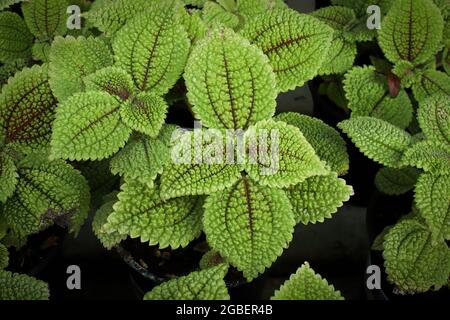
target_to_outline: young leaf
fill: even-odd
[[[149,242],[150,245],[157,245],[161,248],[170,247],[174,249],[187,246],[189,242],[199,236],[202,229],[202,223],[201,223],[203,199],[199,197],[182,197],[164,201],[160,196],[160,191],[158,187],[150,187],[146,184],[133,180],[128,180],[122,187],[122,189],[118,196],[119,201],[114,205],[114,212],[108,217],[108,221],[104,228],[108,232],[116,232],[128,235],[132,238],[140,238],[141,242]]]
[[[23,59],[16,59],[5,63],[1,66],[0,67],[0,86],[1,86],[5,85],[10,77],[14,76],[14,74],[23,69],[26,65],[26,61]]]
[[[231,12],[227,11],[224,7],[217,3],[212,1],[207,1],[204,6],[202,12],[202,16],[203,20],[208,26],[213,28],[216,27],[226,27],[232,29],[238,28],[240,22],[239,17]]]
[[[312,176],[329,173],[323,163],[316,154],[314,150],[297,127],[292,126],[280,121],[267,120],[258,122],[255,126],[251,127],[244,135],[245,146],[249,149],[249,154],[245,164],[245,170],[252,179],[264,185],[272,187],[288,187],[299,183]]]
[[[17,169],[12,156],[6,152],[0,152],[0,202],[5,202],[7,198],[8,198],[13,194],[16,187],[18,178]]]
[[[412,87],[415,99],[420,103],[427,99],[431,96],[436,95],[445,95],[449,100],[450,94],[450,76],[443,72],[435,70],[426,70],[421,76],[419,81],[414,82]]]
[[[34,0],[32,1],[27,1],[22,4],[22,10],[26,24],[31,32],[38,38],[42,40],[52,40],[55,35],[64,35],[67,29],[66,24],[66,13],[68,5],[68,0]]]
[[[414,144],[413,146],[407,149],[402,159],[402,164],[412,166],[425,170],[424,171],[436,174],[450,174],[450,146],[444,144],[436,143],[432,141],[425,140]]]
[[[199,10],[192,9],[181,14],[181,20],[185,29],[186,30],[191,41],[191,45],[195,43],[206,35],[207,31],[207,27],[205,23],[201,17],[202,12]]]
[[[322,277],[314,272],[314,271],[306,261],[297,271],[296,273],[290,276],[289,280],[285,281],[278,291],[277,289],[271,300],[345,300],[341,295],[340,291],[336,291],[333,285],[328,284],[327,280],[322,278]]]
[[[419,108],[417,117],[421,128],[429,140],[442,143],[450,146],[450,96],[437,96],[435,95],[424,101]]]
[[[33,41],[33,37],[22,18],[18,14],[11,12],[0,12],[0,62],[6,62],[21,58],[29,58],[31,55],[31,50]]]
[[[416,183],[420,173],[416,168],[406,167],[401,169],[385,168],[381,168],[378,172],[375,178],[375,184],[378,190],[386,194],[391,195],[400,195],[405,193],[413,189]]]
[[[244,177],[228,189],[214,194],[208,197],[205,203],[205,211],[203,221],[204,231],[207,237],[208,244],[234,266],[244,273],[244,277],[250,281],[255,278],[273,263],[292,239],[293,228],[295,224],[292,208],[286,195],[282,190],[261,186],[246,177]]]
[[[133,93],[134,89],[134,85],[131,76],[125,71],[116,67],[112,66],[101,69],[94,73],[84,78],[84,82],[86,91],[105,91],[111,95],[115,96],[124,101],[129,99]]]
[[[418,65],[425,62],[434,54],[438,51],[443,33],[443,19],[438,9],[432,0],[396,0],[393,4],[383,21],[383,25],[379,33],[379,44],[388,59],[393,63],[397,63],[403,60]]]
[[[49,63],[49,58],[51,47],[49,43],[45,42],[37,42],[33,45],[32,50],[32,55],[35,60],[39,60],[45,63]]]
[[[108,157],[115,153],[124,146],[132,131],[121,120],[119,111],[120,107],[120,101],[107,93],[91,91],[84,93],[77,93],[58,106],[57,111],[56,119],[53,126],[53,132],[51,144],[53,157],[59,157],[72,160],[100,160]]]
[[[122,241],[126,239],[126,235],[123,235],[115,231],[110,232],[112,233],[108,233],[105,227],[108,217],[112,214],[113,210],[113,206],[116,201],[109,201],[101,206],[97,211],[92,222],[92,226],[94,233],[105,248],[109,250]]]
[[[0,270],[5,268],[8,266],[9,262],[9,255],[8,248],[2,244],[0,242]]]
[[[366,117],[354,117],[349,120],[345,120],[338,125],[352,140],[361,151],[369,158],[383,165],[394,168],[398,168],[402,166],[401,159],[404,153],[413,142],[412,138],[408,133],[393,125],[385,121],[376,118]]]
[[[348,201],[353,194],[353,187],[346,185],[345,180],[338,178],[335,172],[325,176],[314,176],[307,179],[303,182],[285,190],[288,197],[292,205],[295,218],[297,223],[309,224],[310,223],[324,222],[325,218],[331,218],[333,213],[336,213],[338,208],[342,206],[344,202]]]
[[[193,110],[205,126],[213,128],[222,128],[245,129],[250,125],[260,120],[272,117],[276,107],[276,87],[275,76],[272,71],[268,60],[259,49],[249,44],[247,40],[227,29],[221,29],[213,32],[206,38],[197,44],[191,55],[186,68],[185,77],[189,101],[194,105]]]
[[[230,298],[226,285],[223,279],[227,273],[228,267],[225,263],[221,265],[207,269],[190,273],[189,275],[170,280],[154,288],[144,296],[144,300],[229,300]]]
[[[274,71],[277,77],[278,89],[283,92],[293,89],[297,86],[302,86],[306,81],[310,80],[316,76],[327,55],[330,46],[333,33],[333,29],[328,26],[314,17],[299,13],[289,9],[279,9],[268,11],[263,14],[256,17],[247,23],[240,33],[251,42],[260,48],[269,58]]]
[[[0,300],[49,300],[49,292],[48,285],[42,281],[24,274],[20,274],[14,273],[4,270],[0,270]]]
[[[210,250],[203,255],[199,263],[199,266],[202,270],[211,268],[220,264],[224,263],[224,259],[220,256],[220,254],[213,250]]]

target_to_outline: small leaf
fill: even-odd
[[[94,73],[84,78],[85,90],[88,91],[104,91],[108,93],[113,96],[115,96],[124,101],[129,99],[133,93],[134,89],[134,85],[131,76],[125,71],[116,67],[112,66],[101,69]]]
[[[46,42],[37,42],[33,45],[32,50],[32,55],[35,60],[39,60],[45,63],[48,63],[49,61],[50,52],[51,48],[50,44]]]
[[[116,231],[109,233],[105,230],[105,225],[109,216],[110,216],[113,211],[113,206],[115,203],[115,201],[109,201],[100,207],[95,214],[94,218],[92,222],[92,226],[94,233],[105,248],[109,250],[122,241],[126,239],[126,235],[122,235]]]
[[[415,81],[412,87],[415,99],[420,103],[426,100],[431,96],[436,95],[444,95],[448,100],[450,96],[450,76],[443,72],[435,70],[426,70],[421,76],[419,81]]]
[[[2,272],[1,269],[5,269],[8,266],[9,262],[9,254],[7,246],[6,248],[1,242],[0,245],[0,272]]]
[[[203,20],[210,28],[219,27],[225,27],[233,29],[237,28],[240,22],[238,16],[227,10],[224,7],[217,3],[212,1],[207,1],[204,6],[202,12],[202,16]]]
[[[203,255],[199,263],[199,266],[202,270],[210,268],[221,264],[224,263],[224,259],[220,256],[220,254],[213,250],[210,250]]]
[[[0,300],[49,300],[49,291],[48,286],[45,282],[36,279],[27,275],[14,273],[4,270],[0,270]]]
[[[0,62],[6,62],[21,58],[29,58],[31,55],[31,50],[33,41],[33,37],[22,18],[18,14],[11,12],[0,12]]]
[[[429,140],[442,143],[450,146],[450,103],[449,96],[443,96],[434,95],[422,103],[419,108],[417,117],[421,128]]]
[[[391,195],[400,195],[405,193],[413,189],[416,183],[420,173],[420,171],[414,168],[407,167],[399,169],[387,168],[383,168],[379,170],[375,178],[375,184],[378,190],[386,194]]]
[[[18,176],[17,171],[16,164],[15,166],[14,160],[11,155],[5,152],[0,152],[0,202],[4,202],[14,193],[17,183]]]
[[[402,159],[402,164],[416,167],[422,169],[427,172],[438,174],[450,174],[450,146],[425,140],[426,141],[421,141],[415,144],[411,147],[407,149]]]
[[[31,32],[38,38],[44,40],[52,40],[55,35],[62,35],[67,31],[66,22],[67,17],[66,13],[68,5],[68,0],[33,0],[31,1],[27,1],[22,4],[22,10],[26,24]]]

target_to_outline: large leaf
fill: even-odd
[[[291,240],[295,222],[291,206],[285,193],[281,190],[261,186],[246,177],[244,177],[228,189],[214,194],[208,197],[206,202],[203,223],[208,243],[213,249],[217,251],[233,265],[244,273],[244,277],[250,281],[255,278],[274,262]]]
[[[6,152],[0,152],[0,202],[5,202],[7,198],[11,196],[16,188],[18,175],[16,166],[14,162],[14,158],[10,154]]]
[[[18,14],[10,12],[0,12],[0,62],[6,62],[21,58],[29,58],[31,55],[31,51],[33,40],[33,36],[29,31],[25,23]]]
[[[420,103],[426,100],[431,96],[438,94],[441,95],[445,95],[449,100],[450,96],[450,76],[443,72],[435,70],[426,70],[421,76],[419,81],[415,82],[412,87],[415,99]]]
[[[257,16],[246,24],[241,32],[244,37],[250,40],[251,43],[257,45],[269,58],[274,71],[277,77],[278,89],[283,92],[302,85],[316,76],[327,55],[331,42],[333,34],[333,29],[317,19],[311,16],[299,13],[289,9],[278,9],[276,10],[268,11],[261,15]]]
[[[446,96],[442,95],[438,96],[435,95],[424,101],[420,106],[418,110],[418,120],[421,128],[429,140],[442,143],[448,145],[450,148],[450,96]]]
[[[406,151],[402,158],[402,164],[416,167],[424,170],[424,171],[436,174],[450,174],[450,145],[441,144],[426,140],[425,141],[421,141],[415,144]]]
[[[116,231],[108,232],[105,227],[108,218],[113,211],[113,206],[115,203],[115,201],[109,201],[101,206],[97,211],[92,222],[92,228],[94,233],[105,248],[109,249],[109,250],[122,241],[126,239],[126,235],[122,235]]]
[[[197,45],[191,55],[186,70],[185,77],[189,100],[194,105],[193,110],[206,127],[243,129],[260,120],[272,117],[276,107],[276,87],[275,76],[272,71],[268,60],[259,49],[249,44],[247,40],[227,29],[215,31]]]
[[[420,173],[416,168],[406,167],[399,169],[387,168],[383,168],[379,170],[375,178],[375,184],[378,190],[386,194],[391,195],[398,195],[403,194],[413,189],[416,183]]]
[[[48,285],[44,282],[35,278],[31,277],[27,275],[14,273],[4,270],[0,270],[0,300],[49,300],[49,292]]]
[[[30,1],[27,1],[22,4],[22,10],[26,24],[31,32],[39,39],[51,41],[55,35],[64,35],[67,29],[66,24],[67,17],[66,12],[69,5],[67,0],[34,0]]]

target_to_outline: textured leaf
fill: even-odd
[[[260,186],[245,176],[229,189],[214,194],[208,197],[205,203],[205,211],[203,221],[204,231],[207,237],[208,244],[234,266],[244,273],[244,277],[250,281],[255,278],[273,263],[292,239],[293,228],[295,223],[291,206],[285,193],[281,190]]]
[[[51,126],[54,116],[56,104],[56,100],[53,96],[48,81],[48,69],[46,65],[26,68],[16,74],[3,88],[0,98],[0,123],[5,130],[6,142],[32,149],[46,145],[50,139],[51,131]]]
[[[422,75],[419,81],[415,82],[412,87],[415,99],[420,102],[422,102],[429,98],[430,96],[438,94],[441,95],[445,95],[449,100],[450,96],[450,76],[442,72],[434,70],[426,70]]]
[[[24,59],[16,59],[11,61],[7,62],[1,66],[0,67],[0,87],[7,83],[8,79],[13,76],[17,72],[22,69],[26,66],[26,63]]]
[[[325,218],[331,218],[333,213],[336,213],[338,208],[342,206],[344,202],[348,201],[353,193],[353,187],[346,185],[345,180],[339,178],[333,173],[325,176],[314,176],[307,179],[303,182],[292,187],[285,191],[292,205],[295,218],[297,223],[310,224],[308,223],[324,222]]]
[[[205,36],[207,32],[207,27],[203,20],[201,16],[202,12],[199,10],[192,9],[181,15],[181,20],[186,31],[191,41],[191,44],[194,43]]]
[[[51,143],[53,156],[73,160],[100,160],[108,157],[115,153],[124,146],[130,135],[131,131],[121,120],[119,111],[120,107],[120,101],[106,93],[92,91],[84,93],[77,93],[62,103],[58,105],[56,119],[54,122],[52,139]]]
[[[297,127],[292,126],[280,121],[266,120],[258,123],[247,131],[244,135],[245,146],[249,149],[249,154],[245,166],[245,170],[252,179],[264,185],[275,187],[288,187],[303,181],[308,178],[315,175],[325,174],[328,172],[323,163],[316,154],[314,150]]]
[[[244,37],[250,40],[251,43],[257,45],[269,58],[274,71],[277,77],[278,89],[283,92],[293,89],[297,86],[302,86],[306,81],[310,80],[316,76],[327,55],[331,42],[333,30],[325,24],[312,16],[301,14],[295,11],[288,9],[276,9],[256,17],[250,21],[244,27],[241,32]]]
[[[441,144],[430,141],[422,141],[415,144],[410,148],[406,151],[402,159],[402,164],[413,166],[435,174],[450,174],[450,145]]]
[[[4,245],[0,243],[0,273],[2,268],[3,269],[7,267],[9,263],[9,255],[8,248],[4,246]]]
[[[84,81],[86,91],[104,91],[112,95],[117,97],[122,100],[128,100],[134,92],[134,85],[131,76],[125,71],[119,68],[113,66],[104,68],[86,77]]]
[[[296,273],[290,276],[289,280],[285,281],[278,291],[276,289],[274,296],[270,299],[275,300],[344,300],[339,291],[336,291],[333,285],[328,284],[327,280],[322,278],[321,276],[315,273],[308,263],[304,263],[297,271]]]
[[[207,1],[204,6],[202,12],[202,16],[203,20],[208,26],[213,28],[216,27],[225,27],[233,29],[238,27],[240,23],[239,17],[231,12],[225,9],[224,7],[217,3],[212,1]]]
[[[5,152],[0,152],[0,202],[5,202],[7,198],[8,198],[13,194],[17,184],[18,175],[17,170],[13,157],[9,154]]]
[[[408,133],[385,121],[376,118],[366,117],[353,117],[352,119],[343,121],[338,125],[352,140],[361,151],[369,158],[388,167],[397,168],[401,166],[401,159],[403,154],[412,143],[412,138]]]
[[[55,35],[64,35],[67,29],[66,24],[66,13],[68,5],[68,0],[33,0],[31,1],[27,1],[22,4],[22,10],[26,24],[31,32],[38,38],[44,40],[52,40]]]
[[[109,201],[100,207],[95,214],[94,218],[92,222],[92,227],[95,234],[104,247],[108,249],[108,250],[112,249],[115,245],[119,244],[121,241],[126,239],[126,235],[122,235],[116,231],[109,233],[105,230],[105,224],[107,223],[107,219],[113,211],[113,206],[116,201]]]
[[[213,250],[210,250],[203,255],[199,263],[200,270],[201,269],[208,269],[210,268],[218,265],[224,263],[224,259],[220,256],[220,254]]]
[[[35,60],[39,60],[45,63],[49,63],[49,58],[51,47],[49,43],[45,42],[37,42],[33,45],[32,50],[32,55]]]
[[[31,50],[33,41],[33,37],[22,18],[18,14],[10,12],[0,12],[0,62],[6,62],[21,58],[27,58],[31,56]]]
[[[146,91],[151,91],[157,94],[165,94],[176,82],[183,72],[189,51],[190,43],[189,37],[184,28],[175,18],[175,13],[168,5],[155,8],[140,15],[126,24],[117,34],[114,38],[113,45],[117,65],[127,71],[132,77],[135,85],[139,90]]]
[[[236,6],[238,14],[248,20],[261,14],[271,10],[283,8],[287,8],[286,2],[285,4],[283,0],[236,0]]]
[[[365,15],[366,15],[366,11],[368,6],[371,5],[376,5],[380,6],[382,13],[386,13],[389,9],[393,1],[394,0],[331,0],[331,4],[341,6],[347,7],[354,10],[357,14],[358,16]]]
[[[311,13],[311,15],[317,18],[331,27],[337,31],[344,31],[349,24],[356,18],[355,13],[352,9],[341,6],[331,6],[327,7],[324,7],[316,10]]]
[[[170,280],[154,288],[144,296],[144,300],[229,300],[230,298],[226,285],[223,279],[228,269],[228,265],[222,264],[218,266],[204,270],[192,272],[189,275]]]
[[[325,161],[331,168],[334,171],[341,175],[345,174],[349,168],[349,158],[347,152],[346,143],[337,131],[320,120],[306,115],[302,115],[298,113],[283,113],[276,116],[275,119],[280,120],[299,129],[307,140],[315,150],[316,153],[322,161]]]
[[[414,219],[406,219],[393,227],[385,237],[383,254],[385,261],[385,266],[389,281],[395,283],[401,291],[412,292],[425,292],[432,288],[436,290],[447,283],[450,269],[450,254],[449,249],[443,241],[433,246],[431,233],[427,229],[427,228]]]
[[[243,129],[260,120],[272,117],[276,107],[276,89],[275,76],[270,67],[268,59],[255,47],[249,44],[247,40],[227,29],[215,31],[198,43],[191,55],[186,68],[185,77],[189,100],[194,105],[193,110],[206,127]]]
[[[356,57],[357,53],[357,48],[355,43],[350,42],[346,40],[340,36],[337,36],[332,39],[331,45],[329,49],[327,58],[324,62],[320,68],[318,73],[321,75],[338,74],[344,73],[352,67]]]
[[[50,55],[50,84],[53,92],[60,102],[62,102],[72,95],[76,93],[84,90],[83,78],[102,68],[112,65],[113,59],[109,49],[106,43],[100,39],[91,37],[87,38],[82,37],[74,38],[69,36],[65,38],[57,37],[52,44]]]
[[[375,68],[371,67],[356,67],[346,74],[344,82],[344,89],[346,93],[346,97],[349,101],[348,108],[352,110],[352,116],[370,116],[387,121],[403,129],[409,125],[413,117],[413,108],[407,93],[402,89],[396,98],[392,98],[389,93],[389,89],[386,77],[376,72]]]
[[[450,175],[442,175],[422,174],[417,183],[415,191],[415,201],[422,217],[424,217],[432,232],[434,239],[443,239],[450,240]]]
[[[27,275],[14,273],[4,270],[0,270],[0,300],[49,300],[49,291],[48,286],[45,282],[36,279]]]
[[[375,178],[375,184],[378,190],[386,194],[391,195],[400,195],[405,193],[413,189],[416,183],[420,173],[420,171],[414,168],[407,167],[402,169],[384,168],[380,169],[377,174]]]
[[[0,0],[0,10],[2,10],[9,7],[9,6],[13,6],[11,5],[18,3],[25,1],[26,0]]]
[[[432,0],[399,0],[393,2],[392,8],[389,11],[383,21],[383,25],[379,33],[379,44],[388,59],[392,62],[396,63],[402,60],[411,62],[416,65],[426,62],[430,57],[438,51],[442,37],[443,31],[443,19],[438,9]]]
[[[187,246],[190,242],[200,235],[202,228],[201,220],[203,199],[198,197],[182,197],[164,201],[159,194],[160,191],[158,187],[150,187],[137,181],[131,180],[122,185],[122,190],[118,195],[119,200],[114,207],[114,211],[108,218],[108,222],[105,227],[107,232],[117,231],[121,234],[126,234],[133,238],[139,237],[142,242],[149,242],[150,245],[157,245],[161,248],[170,247],[174,249]]]
[[[421,128],[425,134],[427,138],[433,141],[442,143],[450,146],[450,103],[449,96],[445,96],[435,96],[431,97],[422,103],[419,108],[417,117]],[[449,82],[450,84],[450,77]]]

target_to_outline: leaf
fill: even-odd
[[[236,3],[237,11],[240,16],[244,17],[247,22],[249,20],[253,18],[268,11],[276,9],[287,8],[287,4],[282,0],[237,0]]]
[[[436,245],[432,245],[431,234],[421,223],[414,219],[405,219],[393,227],[385,237],[383,256],[385,260],[385,267],[389,281],[396,284],[400,290],[408,292],[425,292],[433,288],[437,290],[447,283],[450,266],[450,254],[449,249],[443,240]]]
[[[276,116],[274,120],[279,120],[285,122],[290,125],[297,127],[314,149],[319,158],[330,166],[332,171],[334,171],[341,175],[345,174],[349,169],[349,157],[347,153],[346,143],[339,133],[333,128],[329,126],[320,120],[306,115],[302,115],[298,113],[288,112],[290,113],[282,113]]]
[[[159,196],[160,191],[158,187],[152,187],[134,180],[128,180],[122,187],[122,189],[118,196],[119,201],[114,205],[114,211],[108,218],[108,222],[104,229],[108,232],[116,231],[121,234],[126,234],[133,238],[139,237],[142,242],[149,242],[149,245],[157,245],[161,248],[171,247],[173,249],[186,246],[193,240],[200,235],[202,228],[201,220],[203,199],[199,197],[181,197],[165,201]]]
[[[240,33],[251,42],[260,48],[268,56],[277,78],[278,87],[279,91],[284,92],[302,85],[316,76],[327,55],[331,42],[333,30],[325,24],[314,17],[288,9],[277,9],[265,13],[256,17],[247,23]]]
[[[134,85],[131,76],[125,71],[119,68],[111,66],[99,70],[92,74],[84,78],[84,82],[86,91],[104,91],[124,101],[128,100],[134,92]]]
[[[0,203],[3,202],[3,203],[13,194],[16,187],[18,178],[17,169],[12,156],[6,152],[0,152]]]
[[[14,273],[4,270],[0,270],[0,300],[49,300],[49,292],[48,285],[44,282],[35,278],[31,277],[27,275]]]
[[[153,93],[162,95],[167,93],[171,87],[173,87],[183,72],[188,56],[190,45],[190,41],[187,33],[182,25],[176,21],[174,10],[167,6],[160,6],[142,14],[127,23],[116,35],[113,40],[113,47],[117,66],[122,68],[128,72],[132,77],[135,85],[140,91],[152,91]]]
[[[290,276],[289,280],[285,281],[278,291],[277,289],[271,300],[345,300],[341,295],[340,291],[336,291],[333,285],[328,284],[327,280],[322,278],[322,277],[314,272],[314,271],[306,261],[300,268],[298,268],[296,273]]]
[[[273,263],[292,239],[293,228],[295,224],[292,209],[286,195],[282,190],[261,186],[244,176],[230,188],[224,191],[216,193],[208,197],[204,205],[205,211],[203,219],[203,224],[208,243],[212,249],[218,252],[239,270],[243,272],[245,278],[249,281],[255,278]]]
[[[450,146],[450,104],[448,96],[442,96],[434,95],[422,103],[419,108],[417,117],[421,128],[429,140],[439,143],[442,143]]]
[[[191,41],[191,44],[193,44],[205,36],[207,32],[207,27],[201,17],[202,13],[200,10],[190,9],[192,10],[187,11],[183,14],[181,14],[181,19],[184,27]]]
[[[1,242],[0,245],[0,271],[1,273],[3,268],[4,269],[8,266],[9,262],[9,254],[7,246],[6,248]]]
[[[288,187],[303,181],[311,176],[329,173],[323,163],[316,154],[314,150],[297,127],[292,126],[280,121],[266,120],[258,123],[247,131],[244,135],[245,146],[249,149],[249,154],[245,164],[245,170],[252,179],[264,185],[272,187]]]
[[[52,94],[48,81],[48,69],[46,65],[40,66],[35,65],[31,68],[26,68],[19,72],[12,78],[8,82],[3,88],[0,97],[0,123],[5,131],[6,143],[10,143],[23,148],[33,149],[47,145],[51,134],[51,125],[55,115],[56,100]]]
[[[33,45],[32,50],[32,55],[35,60],[39,60],[45,63],[48,63],[49,61],[50,50],[51,48],[50,44],[45,42],[37,42]]]
[[[121,242],[121,241],[126,239],[126,235],[122,235],[116,231],[109,233],[105,230],[105,224],[107,223],[107,219],[113,211],[113,206],[116,201],[109,201],[101,206],[97,211],[92,222],[92,226],[94,233],[97,237],[104,247],[110,250],[115,246]]]
[[[24,59],[17,59],[7,62],[1,66],[0,67],[0,86],[2,86],[7,83],[8,79],[11,77],[20,70],[24,68],[26,65],[26,63]]]
[[[42,40],[51,41],[55,35],[63,35],[67,31],[66,20],[66,12],[69,5],[67,0],[33,0],[31,1],[27,1],[22,4],[22,10],[26,24],[33,35]]]
[[[385,121],[376,118],[366,117],[353,117],[349,120],[345,120],[337,126],[344,131],[361,151],[369,158],[383,165],[394,168],[398,168],[402,166],[401,161],[403,154],[409,147],[412,143],[412,138],[408,133],[393,125]]]
[[[255,47],[249,44],[247,40],[227,29],[221,29],[213,32],[195,46],[186,67],[185,77],[189,100],[193,106],[193,111],[205,126],[212,128],[222,128],[245,129],[250,125],[260,120],[272,117],[276,107],[276,87],[275,76],[270,67],[268,59]]]
[[[445,95],[449,100],[450,94],[450,76],[443,72],[434,70],[426,70],[421,76],[419,81],[415,82],[412,87],[415,99],[420,103],[426,100],[431,96],[436,95]]]
[[[434,239],[441,239],[450,240],[450,175],[440,175],[424,174],[420,176],[415,189],[415,201],[422,217],[424,217],[432,232]]]
[[[240,23],[239,17],[231,12],[227,11],[224,7],[219,4],[212,1],[207,1],[204,6],[202,10],[202,16],[203,20],[209,28],[222,27],[226,27],[232,29],[234,29],[238,27]]]
[[[427,172],[438,174],[450,174],[450,146],[429,141],[422,141],[415,144],[411,147],[407,149],[402,159],[402,164],[416,167],[422,169]]]
[[[297,223],[309,224],[310,223],[324,222],[325,218],[332,218],[332,214],[337,212],[338,208],[343,206],[344,202],[348,201],[354,193],[352,187],[347,185],[345,180],[338,178],[336,172],[325,176],[313,176],[298,184],[285,190],[288,197],[292,205],[295,218]]]
[[[328,56],[320,68],[318,72],[321,75],[339,74],[344,73],[352,67],[356,57],[357,53],[357,49],[356,44],[350,42],[346,40],[339,36],[332,38],[331,45],[328,52]]]
[[[29,58],[31,55],[31,50],[33,42],[33,37],[22,18],[18,14],[11,12],[0,12],[0,62],[7,62],[21,58]]]
[[[349,101],[348,108],[352,110],[352,116],[370,116],[387,121],[403,129],[407,128],[412,120],[413,116],[413,107],[406,91],[402,90],[399,92],[398,96],[394,98],[390,96],[389,89],[386,77],[376,72],[375,67],[355,67],[346,74],[344,82],[344,89],[346,93],[346,97]]]
[[[202,270],[211,268],[220,264],[224,263],[224,259],[220,256],[220,254],[212,250],[210,250],[203,255],[199,263],[199,266]]]
[[[442,37],[443,31],[443,20],[439,10],[431,0],[399,0],[393,2],[393,4],[383,21],[383,26],[379,32],[379,44],[388,59],[393,63],[397,63],[403,60],[412,62],[415,66],[425,62],[438,51]]]
[[[355,13],[352,9],[341,6],[329,6],[327,7],[320,8],[312,12],[311,15],[317,18],[331,27],[337,31],[344,31],[348,25],[352,22],[352,20],[356,19]]]
[[[227,273],[228,267],[225,263],[221,265],[204,270],[192,272],[189,275],[170,280],[154,288],[144,296],[144,300],[229,300],[230,298],[226,285],[223,279]]]
[[[17,3],[19,3],[24,1],[26,0],[0,0],[0,10],[6,9],[7,8]]]
[[[416,183],[420,173],[416,168],[406,167],[401,169],[385,168],[381,168],[378,172],[375,178],[375,184],[378,190],[385,194],[392,195],[400,195],[405,193],[413,189]]]
[[[91,37],[87,38],[82,37],[74,38],[69,36],[65,38],[57,37],[52,44],[50,55],[50,85],[55,95],[61,103],[69,97],[76,93],[84,90],[83,78],[105,67],[112,65],[113,59],[109,49],[106,43],[100,39]]]

